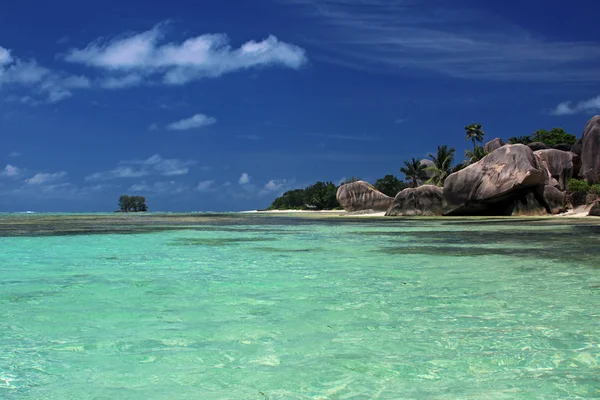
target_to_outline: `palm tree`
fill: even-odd
[[[449,148],[448,145],[437,146],[437,154],[435,155],[430,153],[429,156],[433,162],[434,165],[426,168],[426,171],[431,171],[433,175],[426,183],[432,183],[438,186],[443,186],[445,179],[452,171],[452,165],[455,155],[455,148]]]
[[[476,144],[477,142],[481,143],[483,140],[485,133],[482,129],[482,125],[474,122],[472,124],[465,126],[466,136],[466,141],[472,140],[471,141],[473,142],[474,150],[475,151]]]
[[[421,164],[420,160],[413,158],[411,161],[407,160],[404,161],[405,167],[403,167],[399,170],[406,176],[406,180],[412,180],[412,187],[415,188],[420,184],[417,182],[427,179],[427,175],[425,171],[426,167],[425,165]]]
[[[464,164],[469,165],[475,163],[479,161],[487,155],[487,154],[482,146],[475,146],[473,150],[466,150],[465,153],[465,160]]]

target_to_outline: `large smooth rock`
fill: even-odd
[[[550,214],[558,214],[567,210],[567,199],[565,193],[552,186],[546,186],[541,190],[537,189],[520,198],[515,201],[515,206],[512,215],[523,216],[536,216]]]
[[[553,149],[555,149],[565,151],[571,151],[573,145],[564,143],[566,144],[558,144],[551,147]]]
[[[546,173],[540,167],[532,149],[519,143],[514,145],[506,145],[494,151],[478,162],[471,165],[462,170],[452,174],[446,179],[443,190],[444,206],[444,214],[449,215],[512,215],[515,200],[538,188],[542,188],[547,179]]]
[[[397,194],[392,204],[387,211],[386,216],[439,216],[443,215],[443,188],[432,185],[424,185],[417,188],[407,188]]]
[[[527,144],[527,146],[534,151],[549,149],[551,148],[547,145],[541,142],[534,142]]]
[[[337,191],[336,197],[340,205],[347,211],[356,211],[371,210],[380,212],[388,209],[394,200],[394,199],[380,192],[367,182],[363,181],[357,181],[340,186]]]
[[[541,150],[535,151],[535,155],[541,159],[545,163],[551,176],[558,181],[558,187],[562,190],[566,190],[568,181],[574,176],[574,157],[578,157],[574,153],[553,149],[547,149],[545,150]]]
[[[592,206],[588,214],[588,216],[593,216],[600,217],[600,203],[599,201],[595,201]]]
[[[572,147],[570,151],[578,155],[579,156],[581,156],[583,143],[582,139],[579,139]]]
[[[596,115],[589,120],[585,127],[582,139],[582,147],[581,158],[582,164],[580,174],[591,184],[600,183],[600,115]]]
[[[490,153],[495,150],[505,145],[504,141],[499,138],[495,138],[490,141],[486,142],[484,146],[484,150],[486,153]]]

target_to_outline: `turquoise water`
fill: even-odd
[[[254,216],[146,223],[91,220],[59,222],[12,216],[0,229],[0,399],[559,399],[600,398],[600,226],[583,223],[525,221],[316,219]]]

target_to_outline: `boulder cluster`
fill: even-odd
[[[495,139],[485,144],[484,148],[489,154],[479,161],[448,176],[443,187],[428,185],[405,189],[392,198],[378,191],[367,182],[359,181],[341,186],[337,193],[337,201],[348,211],[385,211],[387,216],[498,216],[558,214],[567,210],[568,204],[566,192],[568,181],[574,178],[583,178],[590,184],[600,183],[600,114],[588,121],[581,139],[571,147],[562,145],[551,148],[542,143],[518,144],[506,144],[500,139]],[[600,204],[596,203],[589,215],[600,215]]]

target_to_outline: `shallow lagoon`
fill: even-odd
[[[13,399],[375,399],[555,399],[600,397],[600,223],[593,220],[522,219],[384,219],[242,214],[216,215],[147,215],[0,215],[0,398]]]

